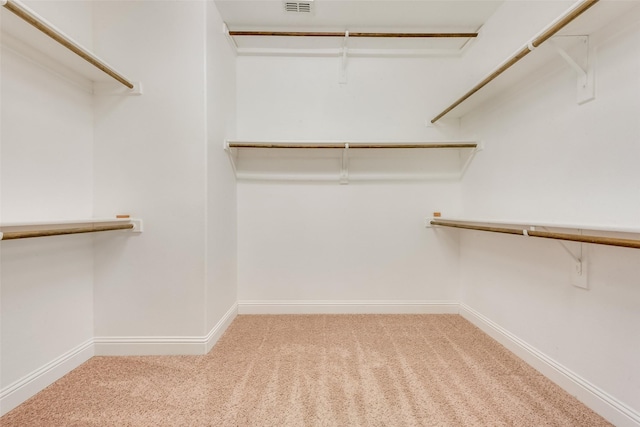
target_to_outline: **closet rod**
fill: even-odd
[[[583,0],[578,6],[568,12],[559,19],[541,34],[535,38],[507,60],[493,72],[452,104],[431,120],[431,123],[434,123],[465,101],[493,80],[519,61],[563,28],[600,0]]]
[[[533,237],[545,238],[558,240],[614,246],[640,249],[640,240],[635,240],[605,237],[586,235],[581,235],[532,230],[507,228],[475,225],[452,221],[431,220],[430,225],[456,228],[508,234]]]
[[[276,143],[231,143],[227,144],[229,148],[265,148],[284,149],[288,148],[303,149],[343,149],[348,147],[350,149],[390,149],[399,148],[404,149],[425,148],[429,149],[434,148],[476,148],[478,144],[472,143],[462,143],[440,144],[436,143],[430,144],[392,144],[358,143],[337,143],[315,144],[298,144]]]
[[[369,38],[474,38],[478,36],[478,33],[379,33],[357,32],[348,32],[348,37]],[[269,36],[292,37],[343,37],[347,36],[347,32],[294,32],[260,31],[229,31],[229,36]]]
[[[349,143],[349,148],[356,149],[360,148],[367,149],[367,148],[382,149],[391,148],[389,149],[398,148],[426,148],[430,149],[432,148],[436,149],[443,148],[476,148],[478,144],[472,143],[462,143],[440,144],[435,143],[431,144],[378,144],[356,143]]]
[[[345,148],[345,144],[330,143],[324,144],[298,144],[276,143],[229,143],[228,146],[230,148],[266,148],[283,149],[287,148],[304,149],[341,149]]]
[[[58,229],[36,230],[6,232],[0,233],[0,240],[11,240],[29,238],[76,234],[98,232],[133,229],[135,224],[119,224],[117,225],[92,226]]]
[[[60,32],[16,0],[0,0],[0,3],[7,9],[43,33],[57,42],[100,70],[130,89],[134,89],[134,84],[127,79],[98,58]]]

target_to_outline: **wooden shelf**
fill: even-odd
[[[128,93],[140,94],[140,83],[133,82],[113,67],[49,22],[16,0],[0,0],[1,8],[2,45],[39,63],[43,66],[68,77],[74,77],[78,76],[91,82],[122,88]]]
[[[456,219],[436,217],[427,221],[427,228],[452,228],[460,230],[468,230],[520,236],[526,239],[537,238],[555,240],[565,252],[569,262],[570,282],[573,286],[584,289],[589,289],[589,250],[588,245],[601,245],[636,249],[640,249],[640,229],[627,227],[574,224],[546,223],[515,221],[505,221]],[[563,242],[572,242],[569,246]]]
[[[541,222],[537,221],[498,219],[474,219],[451,217],[445,218],[433,218],[433,220],[438,221],[469,224],[503,227],[508,227],[520,229],[527,229],[532,227],[537,228],[547,228],[557,230],[575,230],[602,233],[617,233],[640,234],[640,227],[629,227],[613,225],[608,225],[580,223]]]
[[[586,0],[575,5],[565,14],[549,25],[528,43],[520,48],[492,70],[489,74],[468,90],[462,93],[451,104],[434,116],[431,120],[433,124],[442,118],[459,118],[465,116],[479,107],[497,98],[520,84],[526,84],[533,74],[554,61],[561,62],[562,60],[556,49],[549,43],[545,43],[551,36],[555,37],[554,42],[566,51],[570,51],[587,36],[596,32],[612,21],[623,16],[638,6],[635,2]],[[584,12],[560,29],[554,32],[559,22],[570,16],[582,4],[587,8]]]
[[[20,227],[55,226],[61,226],[95,224],[124,223],[132,222],[133,218],[81,218],[79,219],[61,219],[49,220],[27,221],[13,221],[0,223],[0,229],[4,229],[9,227],[14,228]]]
[[[479,148],[475,142],[466,141],[446,142],[381,142],[289,141],[227,141],[226,148],[238,180],[303,181],[320,181],[339,182],[345,184],[351,181],[428,180],[459,180]]]
[[[83,219],[72,219],[50,220],[18,222],[10,222],[0,223],[0,240],[8,240],[25,238],[87,233],[116,230],[130,230],[130,232],[139,233],[143,232],[143,223],[142,219],[124,218],[88,218]]]
[[[478,36],[475,28],[461,28],[447,32],[431,32],[419,31],[399,32],[325,31],[295,31],[231,30],[225,27],[225,32],[238,55],[331,56],[341,56],[345,53],[349,56],[376,57],[415,56],[425,56],[460,55],[469,42]]]

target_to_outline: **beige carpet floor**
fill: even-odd
[[[238,316],[211,352],[205,356],[95,357],[0,419],[0,426],[394,426],[602,426],[608,423],[458,315],[358,315],[248,316]]]

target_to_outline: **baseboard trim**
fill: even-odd
[[[96,337],[76,347],[31,373],[0,390],[0,416],[4,415],[94,356],[111,355],[115,356],[134,355],[200,355],[208,353],[224,333],[238,314],[238,305],[234,303],[230,308],[206,336],[178,337]]]
[[[88,340],[67,352],[38,369],[18,380],[0,390],[0,416],[4,415],[62,377],[94,356],[94,349],[93,340]]]
[[[225,314],[212,329],[209,333],[205,338],[205,354],[209,352],[222,336],[231,324],[238,314],[238,304],[235,302]]]
[[[238,313],[238,305],[234,303],[221,319],[206,336],[149,336],[99,337],[94,338],[96,356],[131,356],[154,355],[203,355],[209,351],[226,330]]]
[[[590,408],[618,427],[640,427],[640,414],[612,396],[527,343],[486,317],[465,304],[459,304],[459,314],[486,333],[515,354]]]
[[[457,314],[459,303],[451,301],[414,301],[392,300],[363,300],[329,301],[285,300],[274,300],[252,301],[246,300],[238,302],[238,314],[368,314]]]

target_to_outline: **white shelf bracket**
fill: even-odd
[[[340,67],[339,84],[347,84],[347,71],[348,53],[348,49],[349,31],[346,31],[343,43],[341,59]]]
[[[341,168],[340,177],[340,184],[345,185],[349,183],[349,174],[348,172],[349,160],[348,156],[349,144],[345,142],[345,146],[342,152]]]
[[[92,91],[94,95],[103,96],[139,96],[143,95],[143,87],[141,82],[133,82],[134,87],[131,89],[127,88],[116,82],[93,82],[93,89]]]
[[[229,30],[227,24],[223,22],[223,32],[225,35],[227,39],[235,54],[239,53],[238,52],[238,46],[234,38],[230,35]]]
[[[577,74],[577,103],[580,105],[595,99],[595,77],[593,61],[594,53],[590,47],[588,36],[583,35],[579,36],[559,36],[550,40],[550,44],[555,50]],[[558,42],[561,39],[577,40],[578,44],[575,49],[577,59],[570,55],[567,50],[560,46]]]
[[[144,230],[143,220],[141,219],[131,219],[131,221],[130,222],[134,225],[134,229],[133,227],[132,232],[137,233],[142,233]]]
[[[472,149],[470,153],[467,155],[466,160],[462,160],[463,162],[462,168],[461,168],[459,176],[460,180],[463,177],[471,163],[474,158],[478,152],[483,151],[484,147],[483,143],[482,142],[478,142],[476,148]],[[463,156],[462,152],[459,156]]]
[[[579,251],[577,255],[569,248],[565,242],[559,240],[557,241],[568,255],[572,258],[573,262],[571,276],[571,285],[584,289],[588,289],[588,247],[583,243],[578,243]],[[547,231],[546,227],[539,227],[546,231]],[[530,230],[535,230],[535,227],[531,227]],[[581,230],[579,234],[583,234]]]
[[[237,173],[237,169],[236,165],[237,161],[237,149],[232,149],[229,145],[229,143],[226,139],[223,143],[223,149],[227,152],[233,172],[235,177],[237,178],[238,174]]]

